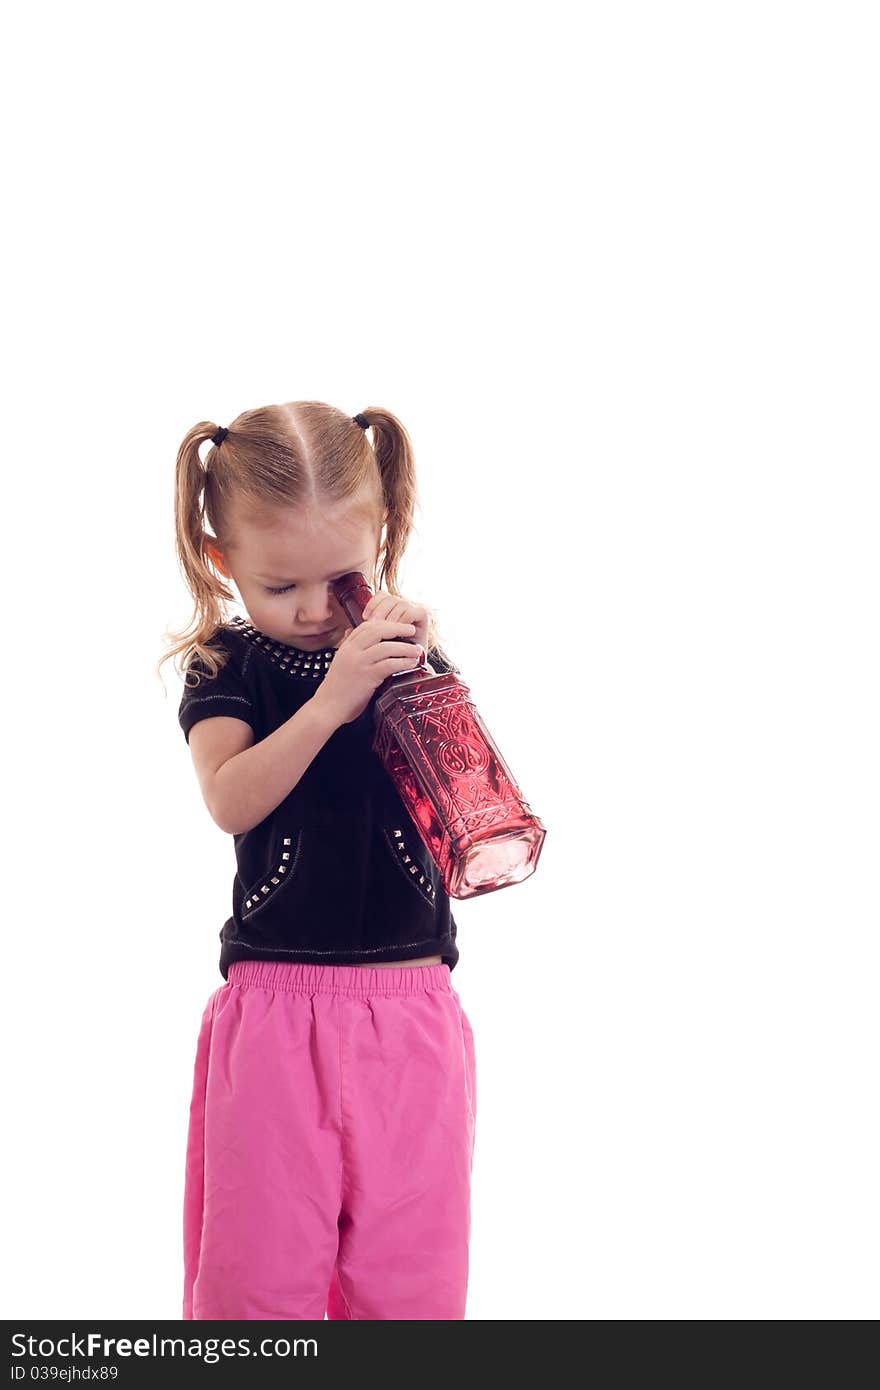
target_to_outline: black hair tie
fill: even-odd
[[[370,427],[370,422],[368,421],[363,413],[359,413],[353,417],[354,422],[359,425],[362,429],[366,429]]]
[[[224,427],[219,427],[216,433],[212,437],[212,442],[216,445],[220,445],[226,437],[229,431]]]

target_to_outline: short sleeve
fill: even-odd
[[[191,729],[201,719],[218,716],[229,716],[243,720],[255,728],[255,710],[251,694],[241,673],[236,652],[230,651],[225,664],[215,677],[211,676],[206,665],[196,653],[187,665],[187,676],[178,712],[178,720],[188,744]],[[190,680],[191,672],[199,675],[197,685]],[[206,644],[213,648],[214,639]]]

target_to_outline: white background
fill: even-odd
[[[172,545],[173,472],[177,446],[190,426],[269,402],[321,397],[351,412],[382,404],[402,418],[415,444],[422,508],[400,587],[437,608],[445,641],[548,836],[537,874],[521,886],[456,905],[461,960],[452,977],[476,1033],[478,1093],[469,1319],[860,1319],[877,1317],[877,711],[878,50],[871,4],[758,3],[193,4],[44,6],[7,19],[5,68],[4,447],[5,720],[3,1022],[6,1095],[4,1317],[176,1319],[181,1314],[184,1147],[198,1021],[219,976],[217,934],[230,909],[233,846],[206,814],[176,715],[180,684],[169,663],[156,675],[164,631],[191,616]]]

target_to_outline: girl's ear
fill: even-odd
[[[217,545],[210,542],[206,542],[205,549],[215,567],[227,578],[232,578],[229,571],[225,564],[222,553]]]

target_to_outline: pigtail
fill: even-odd
[[[399,594],[397,586],[399,569],[413,528],[418,495],[415,461],[410,436],[398,418],[384,410],[371,408],[365,413],[374,432],[374,452],[382,484],[384,505],[387,513],[386,536],[380,555],[378,586],[393,594]],[[435,654],[434,666],[445,671],[459,671],[439,643],[438,624],[435,610],[429,608],[427,641],[429,660]]]
[[[198,685],[202,666],[212,678],[226,665],[230,653],[217,645],[208,646],[225,621],[222,600],[234,600],[234,596],[210,564],[207,548],[214,539],[205,530],[205,490],[208,471],[221,446],[226,451],[235,446],[225,437],[221,445],[213,445],[203,466],[199,452],[200,446],[217,432],[217,426],[203,421],[189,431],[180,445],[176,460],[174,521],[176,554],[180,571],[193,602],[194,614],[186,628],[178,631],[166,629],[165,636],[170,642],[157,667],[157,674],[167,660],[174,659],[174,666],[187,685]],[[196,681],[189,682],[187,673],[196,675]]]

